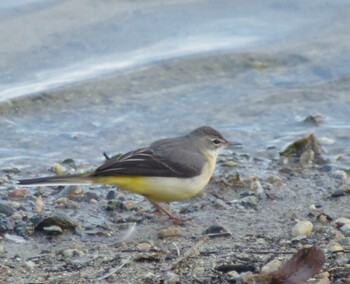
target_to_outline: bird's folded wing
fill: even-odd
[[[195,167],[192,167],[178,161],[175,162],[156,154],[152,149],[146,148],[142,148],[137,150],[127,153],[117,158],[113,158],[97,168],[91,176],[119,176],[123,175],[140,176],[150,176],[173,177],[179,177],[184,178],[198,176],[202,170]]]

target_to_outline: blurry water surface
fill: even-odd
[[[106,1],[79,0],[71,1],[33,0],[0,2],[0,126],[1,133],[0,162],[1,168],[10,167],[28,168],[34,164],[44,168],[56,161],[68,158],[95,163],[102,162],[102,151],[113,153],[145,145],[157,138],[182,134],[204,124],[215,126],[229,139],[244,143],[242,151],[257,155],[269,148],[275,149],[274,156],[288,143],[302,136],[313,132],[326,143],[325,147],[334,160],[340,155],[344,155],[344,163],[349,165],[350,53],[350,2],[344,1],[187,1]],[[305,125],[302,121],[307,115],[322,115],[323,121],[320,126]]]

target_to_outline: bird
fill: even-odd
[[[18,180],[20,186],[56,185],[77,184],[107,184],[116,186],[124,190],[144,196],[155,207],[156,211],[165,213],[175,223],[183,223],[182,219],[174,216],[167,210],[159,205],[158,202],[167,202],[178,201],[188,199],[196,195],[204,189],[213,174],[217,158],[219,151],[232,143],[225,139],[218,131],[211,127],[207,126],[202,126],[181,137],[179,137],[156,140],[147,147],[140,148],[126,153],[118,157],[111,158],[94,170],[86,173]]]

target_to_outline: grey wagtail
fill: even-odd
[[[157,211],[163,212],[171,218],[174,222],[178,223],[182,220],[173,216],[165,209],[160,206],[157,202],[168,202],[186,199],[194,196],[203,190],[208,183],[213,173],[219,150],[230,144],[219,132],[212,128],[207,126],[203,126],[196,129],[184,136],[158,140],[154,142],[148,147],[138,149],[127,153],[119,157],[109,159],[95,170],[88,173],[69,175],[47,177],[23,180],[18,181],[20,185],[56,185],[90,183],[115,185],[125,190],[142,195],[150,201]]]

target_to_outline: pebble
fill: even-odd
[[[115,190],[110,190],[107,194],[106,199],[108,200],[112,200],[117,199],[117,195]]]
[[[275,259],[266,264],[261,268],[261,272],[268,274],[274,271],[277,271],[282,264],[283,263],[279,260]]]
[[[61,206],[67,203],[68,202],[68,198],[66,197],[60,197],[62,198],[58,198],[55,203],[59,206]]]
[[[225,167],[233,167],[237,165],[238,164],[234,161],[231,160],[227,161],[222,162],[222,164],[221,165]]]
[[[348,178],[348,174],[344,171],[340,170],[337,170],[332,173],[332,177],[339,180],[343,183],[345,183],[346,182]]]
[[[14,214],[15,210],[15,209],[8,205],[4,203],[0,203],[0,213],[6,215],[8,217],[9,217]]]
[[[90,202],[92,200],[98,201],[100,199],[97,193],[92,191],[88,191],[85,193],[84,200],[87,200],[85,201]]]
[[[62,234],[63,232],[62,228],[56,225],[52,225],[52,226],[43,227],[43,231],[47,232],[48,233],[57,235],[58,234]]]
[[[318,273],[320,274],[316,275],[316,278],[320,280],[316,283],[318,284],[329,284],[331,283],[329,279],[329,272],[324,272],[322,273]]]
[[[33,270],[35,269],[35,263],[34,262],[29,260],[30,261],[25,261],[24,263],[27,268],[32,271]]]
[[[8,197],[10,198],[17,199],[22,198],[29,194],[31,192],[27,189],[16,189],[8,192]]]
[[[43,220],[40,222],[35,226],[35,230],[43,230],[44,227],[48,227],[51,226],[56,225],[63,229],[71,230],[75,230],[76,226],[77,228],[77,223],[74,222],[74,221],[67,217],[63,215],[56,215],[54,216],[48,217]]]
[[[79,256],[84,256],[85,254],[81,250],[75,249],[66,249],[61,252],[63,256],[67,258]]]
[[[320,115],[310,115],[306,117],[303,121],[304,123],[309,124],[316,126],[319,126],[324,120],[324,118]]]
[[[350,219],[348,218],[342,217],[335,220],[336,227],[338,228],[338,229],[345,225],[346,224],[350,224]]]
[[[180,233],[180,229],[177,227],[172,226],[172,227],[167,228],[159,230],[158,233],[158,238],[161,239],[173,237],[178,236]]]
[[[67,172],[67,171],[66,167],[65,167],[58,163],[54,163],[52,166],[52,171],[57,175],[61,175]]]
[[[340,230],[348,235],[350,235],[350,224],[344,224],[340,229]]]
[[[300,164],[305,166],[306,165],[311,165],[315,157],[315,154],[313,150],[309,149],[308,149],[304,151],[300,157]]]
[[[246,208],[251,208],[256,209],[257,205],[257,197],[255,196],[246,196],[240,199],[240,204]]]
[[[309,221],[298,221],[294,226],[292,229],[292,235],[295,237],[305,236],[307,237],[311,235],[312,233],[313,228],[313,224]]]
[[[254,192],[256,195],[260,195],[264,193],[264,190],[261,184],[258,180],[253,181],[250,185],[250,190]]]
[[[269,176],[266,181],[270,184],[277,187],[280,187],[284,185],[283,181],[277,176]]]
[[[342,247],[338,242],[334,241],[331,241],[328,245],[328,250],[332,252],[339,252],[344,251],[343,245]]]
[[[4,236],[5,240],[15,243],[19,244],[24,243],[27,241],[22,237],[14,235],[6,234]]]
[[[17,235],[22,236],[26,236],[33,235],[34,233],[33,227],[30,223],[23,221],[17,222],[14,228],[14,231]]]
[[[213,202],[213,206],[214,208],[223,210],[231,208],[230,207],[230,206],[226,204],[223,200],[219,199],[215,199]]]
[[[320,137],[318,140],[321,145],[333,145],[335,142],[335,140],[327,137]]]
[[[68,186],[65,193],[66,193],[66,197],[71,200],[75,201],[79,201],[83,198],[85,193],[82,187],[78,185],[70,185],[72,186]]]
[[[343,196],[345,195],[344,191],[340,189],[338,189],[334,190],[331,194],[331,196],[336,198],[339,197]]]
[[[153,246],[152,244],[145,242],[137,244],[137,246],[136,246],[139,250],[144,251],[149,251]]]
[[[0,222],[0,233],[3,233],[4,232],[13,230],[14,226],[11,220],[7,219],[4,218],[3,220],[1,217]]]
[[[344,184],[340,186],[339,189],[343,191],[345,194],[349,194],[350,192],[350,184]]]
[[[217,237],[222,237],[231,236],[232,234],[229,230],[224,227],[220,225],[212,225],[210,226],[202,232],[202,235],[206,235],[212,238]]]

